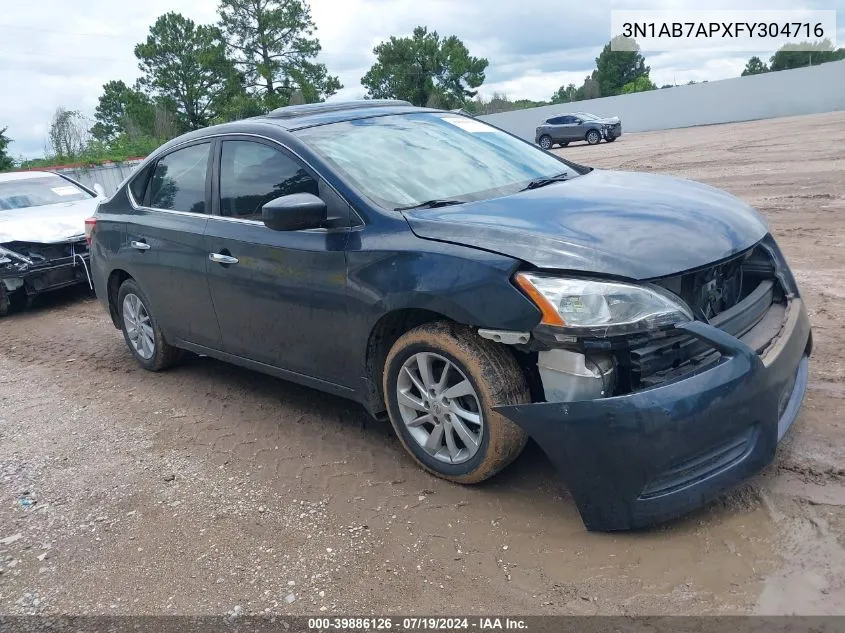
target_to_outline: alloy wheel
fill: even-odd
[[[452,362],[440,355],[429,352],[419,352],[409,357],[400,370],[396,385],[397,399],[402,419],[414,441],[431,456],[440,461],[453,464],[463,463],[473,458],[480,448],[483,436],[484,424],[478,395],[466,375]]]
[[[132,292],[125,296],[122,306],[122,312],[125,329],[130,344],[137,355],[144,360],[148,360],[152,358],[155,352],[155,339],[150,316],[141,299]]]

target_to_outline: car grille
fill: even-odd
[[[743,457],[755,440],[758,430],[757,426],[752,426],[733,438],[694,457],[683,462],[674,465],[649,482],[642,491],[639,498],[645,500],[674,492],[703,480],[717,472],[728,468]]]
[[[741,340],[758,354],[762,354],[779,332],[785,319],[787,304],[783,290],[774,275],[774,268],[767,252],[759,252],[755,249],[729,262],[682,277],[666,280],[666,285],[683,296],[696,313],[697,318],[704,320]],[[684,334],[656,339],[637,344],[629,349],[627,363],[630,370],[630,386],[633,391],[654,387],[716,362],[722,356],[707,343],[690,335]]]
[[[87,243],[83,237],[79,240],[50,244],[14,242],[3,245],[8,249],[32,260],[35,266],[43,264],[58,264],[73,261],[75,255],[86,255],[88,251]]]

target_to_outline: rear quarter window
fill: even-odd
[[[153,163],[151,163],[138,172],[129,182],[129,189],[136,203],[140,205],[144,204],[144,199]]]

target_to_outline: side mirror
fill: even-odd
[[[575,119],[575,123],[579,125],[584,123],[584,121],[580,119]]]
[[[104,187],[99,183],[95,183],[93,187],[94,190],[98,195],[99,196],[104,198],[107,197],[106,194]]]
[[[323,227],[327,220],[327,207],[324,201],[312,194],[306,193],[298,193],[280,197],[270,201],[262,206],[262,219],[268,228],[279,231],[293,231]]]

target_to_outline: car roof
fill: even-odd
[[[357,100],[353,101],[309,104],[279,108],[266,114],[216,125],[189,132],[169,141],[157,149],[150,157],[161,154],[176,145],[221,134],[254,133],[266,132],[270,127],[289,132],[320,125],[375,117],[418,112],[446,112],[442,110],[418,107],[406,101],[392,100]]]
[[[14,181],[19,180],[32,179],[47,176],[52,176],[57,175],[48,171],[28,170],[27,171],[23,171],[0,173],[0,182]]]
[[[356,118],[375,116],[418,109],[409,102],[400,100],[388,100],[362,100],[339,102],[328,102],[290,106],[278,108],[266,114],[255,118],[276,121],[288,129],[298,129],[325,122],[341,121]]]

